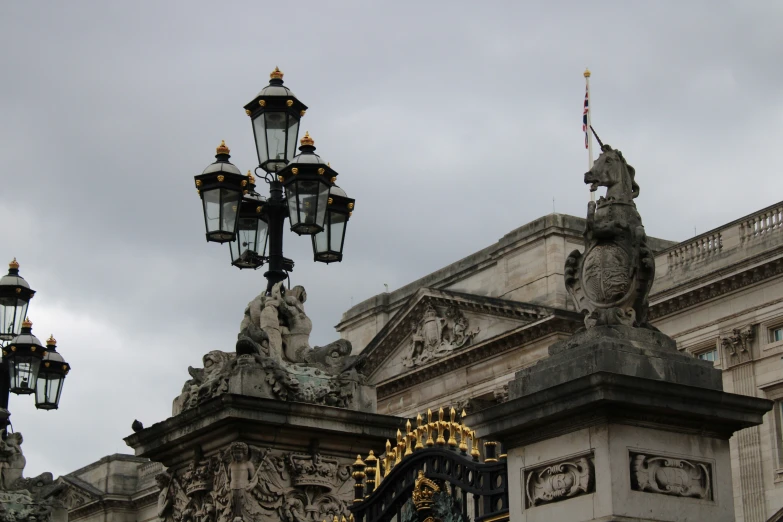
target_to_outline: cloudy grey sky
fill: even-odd
[[[297,261],[292,281],[308,288],[307,308],[315,323],[313,345],[330,342],[343,310],[389,287],[393,289],[486,246],[513,229],[553,210],[583,216],[587,194],[582,178],[587,162],[580,125],[585,65],[592,69],[593,122],[603,140],[621,149],[635,167],[642,194],[637,201],[649,234],[679,241],[783,199],[779,149],[783,138],[783,3],[770,1],[542,2],[159,2],[6,2],[0,17],[0,149],[3,153],[0,200],[0,261],[18,257],[22,274],[38,292],[29,314],[42,341],[52,332],[73,369],[66,382],[59,412],[36,411],[31,397],[11,396],[14,429],[24,433],[29,477],[46,470],[62,475],[113,452],[130,452],[122,440],[135,417],[149,425],[166,418],[191,365],[199,365],[202,354],[213,349],[231,350],[245,304],[265,287],[262,271],[239,271],[230,266],[228,248],[206,243],[194,178],[211,161],[221,138],[232,148],[232,161],[243,170],[255,167],[251,126],[242,108],[268,81],[268,72],[279,65],[288,85],[309,108],[301,130],[309,130],[321,155],[341,174],[341,185],[358,202],[348,230],[343,264],[313,264],[309,241],[286,231],[285,254]]]

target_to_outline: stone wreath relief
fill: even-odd
[[[440,316],[437,310],[431,303],[427,303],[422,318],[417,322],[411,322],[411,352],[403,358],[402,364],[407,367],[412,367],[425,364],[429,362],[446,356],[458,349],[468,345],[479,332],[479,327],[470,330],[468,320],[455,304],[450,305],[445,312],[445,318]]]

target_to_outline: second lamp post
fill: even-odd
[[[267,293],[271,292],[273,285],[286,279],[287,273],[293,270],[294,262],[283,256],[283,223],[288,216],[293,233],[311,236],[315,262],[341,262],[346,226],[356,202],[335,184],[338,173],[316,153],[313,139],[306,132],[300,143],[298,155],[296,149],[300,120],[308,109],[283,83],[283,73],[276,68],[270,75],[270,82],[244,109],[251,119],[260,169],[264,171],[263,179],[269,186],[269,195],[266,199],[255,191],[256,178],[249,171],[245,176],[229,160],[230,151],[223,141],[216,151],[216,161],[195,177],[195,184],[202,199],[207,241],[222,243],[230,242],[232,264],[241,269],[258,268],[267,262],[269,266],[265,276],[268,281]]]

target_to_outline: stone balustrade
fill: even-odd
[[[722,263],[732,263],[735,255],[742,255],[747,248],[751,248],[755,251],[764,246],[767,240],[771,240],[779,236],[783,239],[783,202],[781,202],[729,223],[720,228],[709,231],[670,247],[656,254],[656,266],[657,278],[676,273],[684,275],[695,269],[711,267],[710,270],[717,268]]]
[[[780,232],[783,226],[783,205],[779,204],[763,210],[755,214],[742,219],[739,224],[739,234],[741,243],[745,243]]]
[[[688,264],[693,261],[701,260],[715,255],[721,251],[723,244],[722,236],[720,231],[705,234],[698,236],[693,240],[682,243],[668,252],[668,261],[669,267],[676,268]]]

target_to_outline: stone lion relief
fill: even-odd
[[[309,454],[279,451],[254,447],[242,442],[234,442],[213,456],[206,459],[198,455],[187,468],[177,473],[162,472],[156,478],[160,491],[158,501],[158,518],[160,522],[259,522],[315,522],[349,515],[347,507],[353,496],[353,484],[349,482],[349,464],[333,458],[323,456],[315,449]]]
[[[477,327],[471,330],[468,320],[459,308],[453,304],[447,307],[443,318],[431,303],[427,303],[422,318],[418,321],[411,324],[412,331],[410,353],[403,358],[402,364],[407,367],[414,367],[448,355],[454,351],[469,344],[481,330]]]

